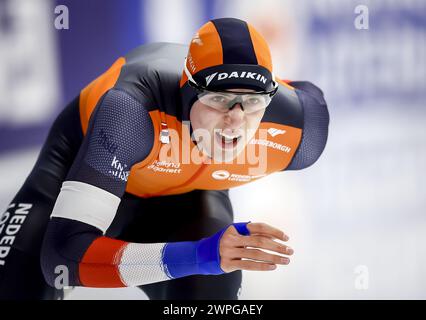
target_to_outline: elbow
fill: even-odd
[[[60,237],[58,232],[56,232],[55,227],[49,223],[48,227],[43,240],[40,256],[40,262],[42,273],[47,284],[58,289],[70,286],[79,286],[78,276],[76,273],[78,269],[78,263],[70,259],[64,258],[67,256],[60,244],[65,242]]]
[[[52,287],[55,287],[55,267],[53,262],[52,255],[51,244],[45,239],[42,246],[41,251],[40,259],[41,269],[45,280],[48,285]]]
[[[44,238],[41,250],[40,259],[41,269],[45,280],[48,285],[55,288],[60,289],[66,286],[72,285],[69,280],[69,267],[66,262],[61,256],[56,249],[56,244],[55,239],[51,237],[51,230],[48,229]]]

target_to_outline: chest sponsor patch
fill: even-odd
[[[182,171],[181,164],[177,163],[162,161],[155,160],[152,164],[148,165],[148,169],[153,171],[156,172],[168,173],[175,174],[180,174]]]
[[[254,175],[249,175],[235,174],[231,173],[226,170],[217,170],[212,173],[212,177],[216,180],[232,181],[241,182],[248,182],[253,180],[254,179],[260,178],[265,176],[268,174]]]
[[[250,144],[254,144],[261,145],[274,149],[279,150],[286,153],[290,153],[291,149],[291,147],[283,145],[282,144],[271,141],[264,139],[253,139],[248,143]]]

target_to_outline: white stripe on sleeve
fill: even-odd
[[[102,189],[83,182],[73,181],[65,181],[62,185],[62,187],[52,212],[51,217],[57,217],[66,218],[79,221],[96,227],[104,233],[108,229],[114,218],[121,199],[113,194]]]
[[[145,243],[141,244],[137,243],[129,243],[124,250],[118,267],[121,279],[128,286],[136,286],[163,281],[171,279],[166,272],[162,259],[163,250],[166,243]]]

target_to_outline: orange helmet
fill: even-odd
[[[240,88],[251,89],[261,93],[271,92],[277,88],[272,71],[272,61],[269,47],[264,38],[247,22],[233,18],[222,18],[209,21],[198,30],[191,41],[180,83],[183,100],[183,116],[185,120],[189,119],[189,111],[196,98],[197,89],[222,90]]]

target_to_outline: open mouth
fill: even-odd
[[[242,137],[242,134],[231,134],[233,135],[226,134],[222,132],[216,132],[215,135],[216,140],[223,150],[224,149],[230,149],[235,148]]]

